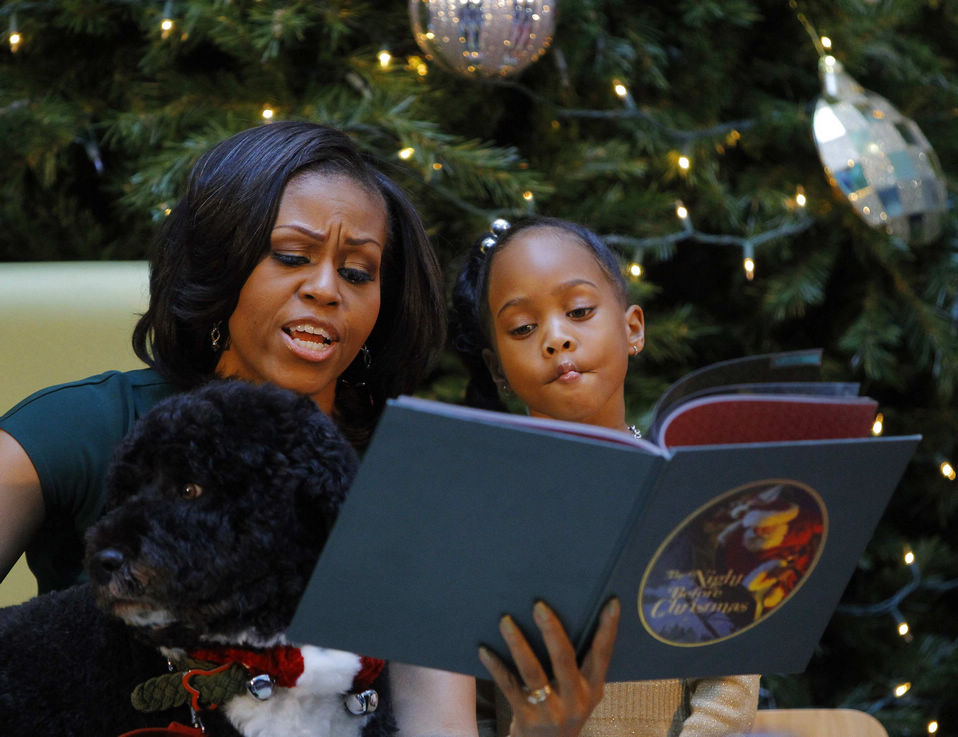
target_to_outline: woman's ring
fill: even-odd
[[[526,697],[528,702],[533,705],[536,705],[545,701],[552,692],[551,688],[547,683],[545,686],[529,691]]]

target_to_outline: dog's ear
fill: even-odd
[[[104,512],[108,512],[120,504],[130,495],[141,489],[143,480],[150,474],[153,467],[153,450],[161,439],[156,437],[155,425],[163,425],[171,407],[171,398],[159,403],[146,415],[138,419],[129,432],[121,441],[116,448],[105,478]]]
[[[109,511],[120,504],[132,494],[136,494],[158,481],[158,469],[163,468],[184,471],[192,466],[191,459],[197,455],[197,436],[211,437],[223,423],[224,415],[216,402],[210,401],[210,388],[206,387],[165,398],[152,407],[150,411],[135,422],[130,431],[117,446],[106,475],[104,511]]]

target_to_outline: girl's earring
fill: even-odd
[[[372,359],[371,354],[366,344],[364,343],[361,348],[363,365],[365,369],[369,369],[372,365]]]
[[[630,355],[633,356],[637,356],[639,352],[639,346],[633,343],[630,347]]]
[[[222,321],[217,321],[212,328],[210,332],[211,345],[214,352],[220,352],[221,331]]]

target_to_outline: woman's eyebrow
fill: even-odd
[[[273,230],[282,229],[291,229],[301,233],[314,240],[321,242],[327,240],[327,234],[321,231],[316,231],[301,225],[295,224],[278,224],[274,226]],[[360,236],[356,237],[348,237],[343,240],[347,245],[356,246],[364,245],[369,243],[374,244],[382,248],[383,246],[378,240],[370,236]]]

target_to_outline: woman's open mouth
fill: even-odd
[[[290,339],[291,347],[300,355],[306,358],[319,358],[327,356],[330,352],[332,347],[338,342],[338,335],[331,329],[321,326],[305,323],[284,326],[282,330]]]

